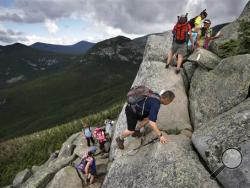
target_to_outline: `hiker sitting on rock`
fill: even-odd
[[[151,90],[144,86],[139,86],[132,88],[128,93],[127,97],[128,97],[127,101],[128,103],[125,109],[125,112],[127,120],[127,130],[123,131],[121,135],[116,138],[116,140],[117,144],[120,149],[124,149],[124,139],[129,136],[134,134],[137,122],[137,121],[141,121],[139,128],[140,128],[144,127],[148,122],[155,133],[159,138],[161,143],[166,143],[168,140],[168,138],[162,134],[157,126],[156,119],[157,121],[157,117],[160,107],[161,104],[166,105],[170,104],[173,100],[175,96],[173,92],[171,91],[166,91],[164,92],[160,95],[156,93],[153,93]]]
[[[198,36],[199,37],[198,40],[201,48],[202,47],[206,49],[208,49],[209,45],[209,42],[216,39],[220,38],[222,35],[218,34],[220,35],[212,36],[212,28],[210,28],[211,24],[211,21],[209,19],[205,19],[203,23],[204,23],[204,25],[200,30],[200,32]]]
[[[191,32],[191,28],[188,22],[187,21],[187,13],[186,15],[178,16],[178,21],[176,25],[174,27],[172,33],[173,31],[173,40],[172,47],[168,55],[167,61],[166,68],[168,68],[175,54],[177,55],[177,64],[176,73],[177,75],[180,71],[180,68],[182,64],[183,60],[183,58],[187,52],[186,51],[187,46],[188,38],[190,38],[192,45],[192,49],[194,48],[194,44]]]
[[[103,153],[107,152],[106,151],[105,148],[105,144],[107,140],[106,137],[105,133],[104,132],[101,128],[96,128],[93,134],[95,138],[96,138],[99,143],[99,147],[102,152]]]
[[[90,140],[93,144],[94,146],[95,142],[92,136],[92,132],[89,124],[89,120],[88,119],[84,119],[84,121],[81,121],[83,126],[82,133],[85,137],[85,138],[87,141],[88,148],[90,145]]]
[[[96,173],[96,165],[94,155],[96,151],[97,150],[95,146],[93,146],[89,148],[87,152],[83,157],[80,163],[74,167],[77,169],[78,173],[84,182],[86,186],[88,181],[89,181],[91,185],[94,181],[94,177]]]

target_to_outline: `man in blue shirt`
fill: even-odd
[[[123,131],[121,135],[116,138],[116,140],[117,144],[120,149],[124,149],[124,139],[129,136],[134,134],[137,122],[137,121],[141,121],[139,128],[145,127],[144,126],[148,123],[155,133],[159,138],[161,143],[165,143],[168,141],[167,137],[162,135],[162,134],[157,126],[157,122],[156,124],[158,114],[160,107],[161,104],[166,105],[170,104],[173,100],[175,97],[174,93],[171,91],[166,91],[160,95],[155,93],[134,105],[127,105],[125,110],[127,121],[127,130]]]

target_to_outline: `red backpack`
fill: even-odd
[[[174,38],[175,42],[178,43],[184,43],[188,41],[188,33],[190,29],[190,27],[188,23],[183,24],[177,23],[174,28],[173,30]]]
[[[189,23],[187,21],[187,14],[184,16],[178,16],[178,21],[177,23],[174,27],[173,31],[172,31],[174,36],[174,40],[176,43],[180,43],[180,44],[184,43],[188,41],[188,34],[189,30],[191,30]]]

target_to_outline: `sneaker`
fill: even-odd
[[[140,132],[140,130],[135,130],[133,134],[132,133],[132,137],[141,137],[142,135]]]
[[[180,70],[181,69],[176,69],[175,73],[178,74],[179,74]]]
[[[168,69],[169,68],[169,64],[166,64],[165,68]]]
[[[123,145],[124,141],[125,140],[120,139],[119,135],[116,139],[117,144],[120,149],[124,149],[124,143]]]

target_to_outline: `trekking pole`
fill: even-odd
[[[140,149],[142,147],[143,147],[156,142],[158,139],[158,137],[151,139],[150,141],[142,145],[140,145],[137,147],[132,149],[125,153],[124,152],[121,156],[117,157],[120,158],[120,157],[128,155],[131,156],[135,155],[139,148]]]

